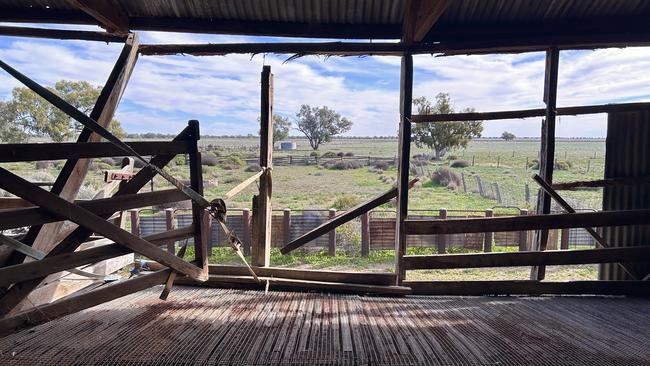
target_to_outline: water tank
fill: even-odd
[[[297,148],[297,144],[294,142],[281,142],[280,145],[280,149],[283,151],[294,150]]]

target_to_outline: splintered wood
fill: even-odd
[[[227,364],[242,365],[314,364],[373,365],[540,365],[559,364],[582,365],[646,365],[650,357],[650,316],[650,299],[602,297],[552,297],[540,298],[508,297],[420,297],[390,298],[314,293],[272,292],[178,287],[166,302],[158,300],[159,286],[0,339],[0,365],[130,364],[135,365]]]

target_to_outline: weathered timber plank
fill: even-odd
[[[364,213],[369,211],[389,201],[397,196],[397,188],[393,188],[385,193],[371,200],[358,205],[351,209],[337,215],[332,219],[322,224],[310,231],[295,239],[281,248],[281,253],[286,254],[329,232],[337,227],[350,221]],[[408,184],[409,189],[419,180],[413,178]]]
[[[648,296],[650,292],[650,281],[580,281],[558,282],[548,282],[529,280],[519,281],[404,281],[403,285],[411,288],[414,295],[460,295],[470,296],[493,295],[540,295],[547,294],[580,295],[588,294],[601,295],[625,295]]]
[[[548,265],[585,264],[596,263],[612,263],[624,261],[650,261],[650,246],[641,246],[637,247],[604,248],[581,250],[560,250],[540,252],[487,253],[483,254],[422,255],[404,256],[405,268],[409,270],[420,269],[480,268],[485,267],[504,267],[515,266]]]
[[[88,158],[115,157],[124,156],[124,151],[109,142],[74,142],[72,143],[35,143],[13,144],[0,144],[0,162],[18,162],[48,160],[77,159]],[[184,154],[190,152],[191,146],[191,142],[187,141],[143,141],[139,142],[128,142],[127,144],[139,154],[144,156],[155,155],[171,155]]]
[[[557,214],[525,216],[461,219],[450,219],[442,221],[407,219],[405,223],[408,235],[424,235],[491,232],[514,231],[548,229],[580,228],[591,227],[622,226],[644,224],[650,220],[650,209],[635,210]]]
[[[166,190],[116,196],[108,198],[85,201],[75,201],[76,204],[84,208],[97,215],[112,215],[114,212],[153,205],[183,201],[187,199],[187,196],[177,189]],[[0,230],[15,228],[32,225],[37,225],[64,220],[61,216],[58,216],[45,209],[37,207],[31,207],[0,211]]]

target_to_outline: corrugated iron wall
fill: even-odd
[[[650,176],[650,111],[639,112],[609,113],[608,118],[608,130],[606,143],[605,178]],[[632,185],[605,187],[603,194],[603,210],[650,209],[650,183],[641,185]],[[631,246],[650,245],[650,225],[615,227],[605,228],[603,232],[605,238],[611,245],[620,247]],[[631,279],[615,264],[603,264],[600,268],[600,279],[610,280]],[[642,278],[650,272],[650,263],[643,264],[635,263],[629,266]]]

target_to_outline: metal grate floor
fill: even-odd
[[[332,365],[650,365],[650,300],[609,297],[423,297],[389,298],[313,293],[248,291],[186,287],[175,287],[167,302],[158,300],[160,286],[0,339],[0,365],[123,365],[193,365],[197,364],[236,365]]]

